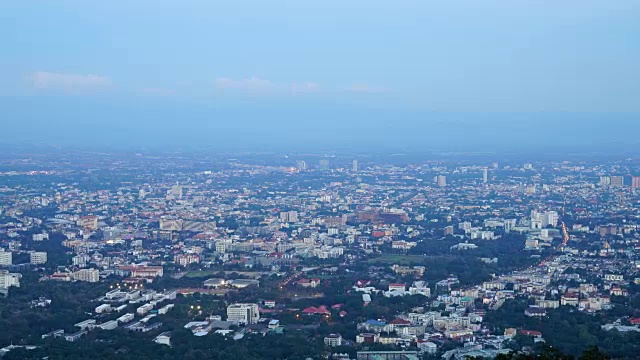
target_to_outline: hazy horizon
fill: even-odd
[[[0,51],[0,105],[3,121],[2,145],[132,149],[205,149],[219,151],[317,151],[330,149],[360,151],[565,152],[633,152],[640,143],[635,137],[640,129],[640,44],[639,1],[618,2],[576,1],[548,4],[531,1],[462,1],[350,2],[242,1],[220,4],[203,1],[114,1],[106,3],[79,1],[24,1],[0,3],[0,32],[10,35]]]

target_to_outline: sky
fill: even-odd
[[[445,1],[377,0],[292,0],[176,1],[154,0],[68,1],[8,0],[0,2],[0,114],[4,128],[0,143],[127,148],[202,148],[238,150],[321,149],[444,149],[466,151],[501,151],[559,149],[602,150],[616,148],[635,149],[640,123],[640,1],[632,0],[516,0],[449,0]]]

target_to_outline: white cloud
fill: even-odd
[[[271,92],[277,90],[278,86],[272,82],[268,80],[263,79],[256,77],[253,77],[245,79],[221,78],[216,78],[216,88],[224,90],[239,90],[253,92]]]
[[[376,93],[387,92],[387,90],[383,88],[375,87],[365,84],[354,84],[348,88],[347,87],[347,91],[363,93]]]
[[[303,83],[295,83],[291,84],[291,91],[293,94],[304,93],[310,93],[317,92],[320,90],[320,86],[318,83],[312,82],[307,82]]]
[[[256,94],[277,94],[275,95],[293,94],[314,93],[319,91],[320,87],[318,83],[313,82],[279,83],[253,76],[245,79],[236,79],[224,77],[216,79],[215,84],[216,88],[220,90],[226,90],[241,91]]]
[[[156,95],[170,95],[175,94],[175,90],[171,89],[163,88],[155,88],[151,87],[149,88],[143,88],[141,91],[142,93]]]
[[[59,89],[69,91],[89,90],[91,89],[104,88],[113,84],[110,78],[104,76],[88,74],[90,75],[62,73],[58,73],[43,71],[38,71],[29,75],[28,79],[35,88],[40,89]]]

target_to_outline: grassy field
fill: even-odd
[[[371,265],[393,265],[395,264],[407,266],[414,265],[421,265],[425,266],[428,261],[428,257],[420,255],[406,255],[390,254],[386,254],[375,258],[367,260],[367,263]]]
[[[184,277],[189,278],[193,278],[210,277],[219,272],[220,271],[218,271],[199,270],[201,271],[191,271],[185,274]]]
[[[196,271],[191,271],[186,273],[184,277],[189,278],[195,278],[214,277],[215,275],[220,273],[220,270],[200,270]],[[260,272],[254,272],[232,271],[223,271],[227,275],[234,273],[245,276],[251,278],[258,279],[262,276]]]

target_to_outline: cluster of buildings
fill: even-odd
[[[483,314],[473,310],[475,302],[496,310],[507,300],[519,297],[533,298],[536,304],[525,311],[526,316],[545,318],[547,309],[570,305],[588,313],[610,309],[612,296],[629,296],[629,283],[639,283],[637,252],[640,248],[639,177],[626,175],[638,171],[634,162],[545,162],[521,164],[464,164],[433,160],[411,165],[378,164],[350,159],[278,159],[271,162],[231,159],[221,164],[211,162],[212,170],[203,170],[203,161],[186,158],[159,159],[145,156],[108,162],[109,171],[128,180],[86,184],[94,176],[85,167],[62,169],[57,162],[41,164],[52,167],[51,171],[19,173],[46,184],[50,190],[32,189],[28,185],[0,187],[3,195],[0,231],[0,292],[21,285],[21,272],[38,268],[43,280],[97,282],[117,279],[124,287],[107,293],[95,309],[95,317],[77,325],[77,334],[51,334],[74,340],[93,328],[113,329],[124,325],[128,330],[147,332],[159,328],[156,317],[165,313],[174,293],[215,293],[261,285],[257,279],[218,277],[207,280],[198,288],[182,288],[159,294],[140,289],[145,284],[170,275],[178,282],[185,273],[212,270],[248,271],[285,277],[280,288],[292,285],[312,293],[324,282],[318,277],[300,274],[299,267],[311,262],[347,267],[362,259],[390,253],[400,256],[418,251],[424,241],[454,240],[454,246],[446,245],[450,255],[470,254],[504,240],[507,234],[522,234],[518,248],[540,258],[539,265],[495,276],[489,281],[462,288],[455,274],[430,285],[422,280],[428,267],[388,263],[384,270],[396,279],[377,286],[363,280],[351,289],[366,305],[382,297],[420,296],[427,308],[444,307],[447,315],[432,311],[418,311],[361,323],[355,343],[375,343],[418,346],[422,352],[435,352],[446,339],[468,343],[467,352],[449,353],[450,358],[495,351],[506,338],[482,333]],[[229,304],[226,322],[249,325],[260,324],[260,309],[256,303]],[[187,324],[194,334],[202,334],[221,325],[221,318]],[[326,346],[335,347],[344,342],[338,333],[325,338]],[[64,256],[43,250],[50,243],[62,244]],[[337,309],[316,307],[309,314],[322,315]],[[542,257],[543,251],[553,249],[563,242],[554,256]],[[170,343],[170,332],[156,338],[158,343]],[[501,257],[482,258],[487,265],[501,262]],[[0,177],[16,175],[3,171]]]

